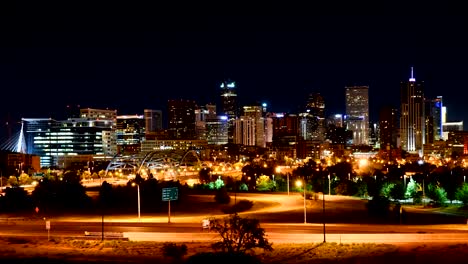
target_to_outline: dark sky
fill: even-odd
[[[169,8],[153,6],[134,5],[82,6],[67,4],[45,6],[41,3],[28,6],[16,6],[2,18],[4,42],[0,46],[3,58],[0,62],[0,86],[3,93],[0,108],[3,133],[8,116],[13,123],[24,117],[61,117],[67,104],[78,104],[85,107],[118,109],[118,114],[142,114],[145,108],[166,110],[167,99],[194,99],[200,104],[217,103],[219,82],[226,78],[236,81],[241,105],[256,101],[266,101],[274,112],[297,112],[298,107],[305,105],[307,94],[319,91],[324,97],[328,114],[344,111],[344,86],[349,85],[369,85],[371,120],[377,122],[379,106],[388,104],[398,107],[400,81],[407,80],[412,66],[417,80],[424,80],[426,98],[442,95],[448,110],[449,119],[468,121],[466,76],[468,72],[467,16],[452,11],[456,9],[439,3],[426,9],[418,6],[367,6],[371,11],[353,5],[328,8],[326,12],[317,7],[303,6],[263,6],[243,8],[232,6],[177,6]]]

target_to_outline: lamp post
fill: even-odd
[[[326,237],[325,220],[325,193],[323,189],[323,199],[322,198],[323,202],[323,217],[322,215],[323,221],[323,243],[327,242],[326,241]],[[323,176],[323,178],[323,187],[324,189],[324,182],[325,180]]]
[[[306,189],[305,176],[302,183],[299,179],[296,183],[296,186],[300,187],[301,185],[303,188],[303,193],[304,209],[304,224],[308,223],[306,221]]]
[[[329,195],[331,195],[331,181],[330,174],[328,174],[328,185]]]
[[[140,211],[140,195],[139,184],[138,184],[134,182],[132,184],[134,187],[136,184],[137,188],[138,202],[138,221],[141,222]]]
[[[403,175],[404,185],[404,189],[406,192],[406,175]]]

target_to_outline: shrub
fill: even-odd
[[[370,215],[376,216],[380,216],[385,217],[388,213],[390,206],[390,202],[388,198],[383,196],[376,196],[369,200],[366,206]]]
[[[163,250],[163,255],[166,257],[171,257],[175,259],[180,259],[185,255],[187,254],[187,247],[185,244],[179,245],[174,244],[176,243],[165,243],[162,248]]]
[[[248,191],[248,185],[245,183],[241,183],[239,187],[239,191]]]
[[[228,204],[230,201],[230,197],[227,191],[226,187],[223,187],[218,190],[217,190],[214,198],[217,203],[224,204]]]

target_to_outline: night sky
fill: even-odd
[[[468,120],[466,76],[468,72],[467,17],[436,5],[429,10],[414,6],[401,8],[386,6],[375,6],[372,12],[353,6],[357,11],[352,12],[349,6],[340,6],[342,11],[324,12],[311,7],[297,8],[278,6],[272,8],[258,7],[247,9],[212,5],[209,10],[199,6],[186,6],[182,9],[144,6],[94,6],[90,8],[68,4],[60,6],[46,6],[42,3],[25,7],[14,6],[13,12],[1,17],[3,39],[14,40],[0,45],[3,58],[0,62],[0,85],[2,92],[0,115],[4,134],[6,119],[16,123],[23,117],[43,117],[62,118],[66,104],[78,104],[84,107],[117,109],[119,114],[142,114],[145,108],[166,110],[168,99],[192,99],[201,105],[208,103],[219,103],[219,83],[226,78],[237,82],[240,105],[259,101],[268,103],[271,111],[296,113],[305,104],[308,93],[319,92],[325,97],[326,114],[343,113],[345,109],[345,85],[369,85],[370,120],[377,123],[379,107],[386,104],[399,108],[399,93],[400,81],[408,80],[413,65],[416,81],[425,81],[425,97],[442,96],[447,107],[449,120]]]

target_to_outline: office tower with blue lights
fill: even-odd
[[[221,93],[220,91],[221,101],[221,115],[227,116],[228,120],[228,139],[229,143],[234,143],[234,121],[239,115],[238,111],[238,107],[236,86],[235,82],[231,81],[223,81],[220,85]]]
[[[361,145],[369,145],[369,99],[368,94],[369,86],[345,86],[346,96],[346,129],[352,131],[353,137],[352,144],[356,146]]]
[[[410,153],[422,155],[423,150],[423,146],[425,142],[425,126],[424,99],[423,82],[421,81],[417,82],[413,73],[413,68],[411,68],[411,74],[408,81],[402,81],[400,85],[401,91],[400,125],[400,130],[401,148]]]
[[[443,140],[443,122],[442,118],[443,110],[442,112],[443,106],[442,96],[438,96],[434,99],[426,99],[425,104],[425,127],[426,125],[425,132],[425,143],[431,144],[435,141]]]

